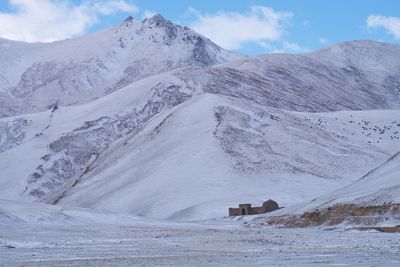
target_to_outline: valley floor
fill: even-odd
[[[386,234],[375,232],[361,232],[355,231],[310,229],[285,229],[267,226],[245,224],[225,221],[211,224],[172,224],[106,225],[32,225],[28,224],[0,226],[0,266],[168,266],[317,266],[400,266],[400,247],[399,242],[400,234]]]

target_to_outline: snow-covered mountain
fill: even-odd
[[[137,21],[130,17],[120,24],[105,30],[79,38],[51,43],[35,44],[18,42],[0,39],[0,116],[4,116],[45,110],[57,105],[68,105],[85,103],[115,91],[137,80],[159,73],[187,66],[208,66],[236,59],[243,58],[238,54],[222,49],[203,36],[186,27],[182,27],[164,19],[160,14],[142,21]]]
[[[400,46],[396,45],[370,41],[355,41],[335,45],[316,52],[302,55],[274,54],[245,59],[207,69],[207,83],[203,86],[207,92],[237,97],[255,101],[261,104],[287,110],[319,112],[346,110],[394,109],[400,108],[400,65],[399,58]]]
[[[306,201],[345,185],[388,158],[399,147],[398,132],[400,127],[396,121],[400,115],[398,111],[353,111],[329,113],[304,113],[284,111],[259,105],[246,100],[211,94],[201,94],[176,106],[163,99],[150,103],[137,101],[146,91],[140,92],[145,80],[136,87],[130,87],[88,104],[72,107],[61,107],[57,110],[9,118],[8,123],[13,130],[20,121],[23,138],[18,145],[1,153],[1,196],[11,199],[38,199],[45,202],[138,214],[154,217],[184,219],[223,216],[228,206],[245,201],[260,202],[270,196],[286,206]]]
[[[208,94],[204,94],[182,104],[172,110],[164,112],[149,122],[139,133],[130,135],[114,144],[90,165],[77,180],[76,185],[66,192],[58,203],[64,205],[86,207],[110,211],[126,212],[152,217],[179,219],[195,219],[225,216],[226,208],[244,202],[260,203],[267,198],[272,198],[286,206],[306,201],[344,185],[364,174],[365,170],[385,160],[398,144],[399,140],[393,141],[389,132],[379,136],[372,130],[362,131],[362,123],[368,119],[371,126],[380,128],[393,127],[393,131],[400,130],[399,126],[392,124],[393,119],[400,116],[399,111],[385,111],[375,112],[373,121],[367,112],[318,113],[314,114],[283,111],[232,98]],[[381,142],[376,144],[375,137]]]
[[[78,38],[49,44],[29,44],[0,40],[0,113],[5,118],[0,119],[0,199],[36,201],[73,207],[83,207],[112,212],[126,212],[155,218],[194,219],[224,216],[229,206],[244,202],[260,203],[270,197],[285,206],[307,201],[348,185],[387,160],[400,149],[400,46],[373,41],[357,41],[338,44],[316,52],[300,55],[275,54],[253,57],[246,57],[221,49],[209,40],[189,29],[172,23],[159,16],[139,22],[129,18],[121,24],[101,32]]]

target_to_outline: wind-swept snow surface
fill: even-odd
[[[165,225],[161,223],[157,225],[82,225],[78,227],[69,225],[10,225],[6,227],[0,227],[0,265],[13,266],[130,266],[134,265],[145,266],[275,266],[319,266],[323,265],[364,266],[399,266],[400,256],[398,248],[398,235],[391,235],[372,232],[347,232],[325,231],[313,229],[295,229],[248,227],[226,223],[224,227],[209,225]]]
[[[47,226],[52,225],[112,225],[119,224],[121,225],[134,224],[138,225],[143,224],[150,225],[153,221],[127,214],[97,212],[89,209],[79,208],[63,208],[59,206],[40,203],[32,203],[17,201],[0,200],[0,228],[7,227],[11,225],[31,226],[34,225],[43,225]]]
[[[201,265],[214,266],[266,266],[277,265],[318,266],[322,264],[341,265],[374,265],[395,266],[399,265],[398,235],[391,235],[370,231],[366,232],[346,231],[324,231],[320,229],[290,229],[266,227],[261,224],[250,224],[237,220],[226,220],[204,221],[196,223],[182,223],[162,221],[154,221],[124,214],[102,213],[80,208],[67,209],[51,205],[4,201],[0,199],[0,266],[11,266],[130,266],[134,265],[147,266],[162,265],[185,266],[197,266]]]

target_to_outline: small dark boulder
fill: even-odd
[[[265,212],[271,212],[279,209],[279,206],[277,202],[273,200],[270,199],[263,203],[263,207],[265,208]]]

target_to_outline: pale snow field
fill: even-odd
[[[400,257],[399,234],[386,234],[373,232],[339,231],[324,231],[320,229],[281,229],[268,226],[248,226],[234,222],[220,222],[216,224],[197,224],[155,225],[147,226],[143,224],[133,225],[16,225],[0,226],[0,266],[7,266],[291,266],[400,266]]]
[[[266,225],[264,216],[228,217],[189,222],[176,222],[169,220],[153,220],[126,214],[106,213],[80,208],[65,208],[55,205],[51,205],[0,200],[0,266],[289,266],[318,266],[322,265],[333,266],[398,266],[400,262],[399,234],[386,234],[373,231],[361,232],[351,230],[347,227],[294,229],[280,228]]]

